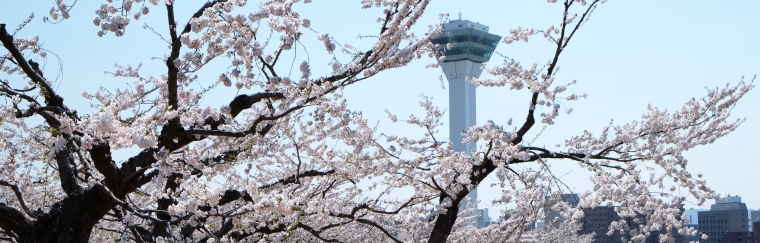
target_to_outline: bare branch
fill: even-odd
[[[566,47],[570,40],[574,35],[579,28],[590,16],[592,12],[596,7],[599,2],[599,0],[594,0],[588,7],[581,17],[580,19],[573,29],[570,34],[564,42],[562,46],[563,50]],[[569,9],[570,4],[566,4],[566,5]],[[564,26],[563,24],[563,28],[564,30]]]

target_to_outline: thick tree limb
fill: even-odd
[[[182,44],[176,30],[177,26],[174,14],[173,4],[166,3],[166,5],[171,44],[171,51],[169,56],[166,61],[166,65],[168,69],[167,76],[168,76],[167,80],[168,102],[171,109],[176,110],[178,107],[178,76],[179,70],[176,65],[175,62],[179,56]]]
[[[97,143],[93,145],[92,149],[89,150],[91,158],[95,167],[105,178],[105,184],[108,188],[112,190],[116,190],[120,185],[122,179],[117,166],[111,157],[110,146],[107,141],[102,141],[104,142]]]
[[[253,104],[257,103],[265,99],[285,99],[284,94],[279,92],[263,92],[250,95],[239,95],[230,102],[229,106],[231,110],[231,114],[234,118],[241,112],[246,109],[250,108]]]
[[[459,209],[459,204],[463,199],[470,192],[465,188],[456,194],[450,197],[451,201],[451,206],[446,211],[446,213],[438,215],[435,221],[433,229],[427,242],[433,243],[440,242],[446,242],[458,217]],[[445,199],[442,196],[441,200]]]
[[[59,175],[61,187],[66,194],[70,195],[82,191],[82,187],[78,183],[76,177],[76,172],[72,166],[74,163],[67,148],[55,152],[55,157]],[[67,145],[63,145],[67,147]]]
[[[447,194],[441,187],[442,192],[439,199],[441,203],[447,198],[451,200],[451,207],[449,207],[445,214],[441,214],[436,218],[434,227],[429,239],[428,242],[445,242],[448,238],[458,217],[459,209],[459,205],[463,199],[464,200],[471,190],[465,185],[464,185],[462,190],[461,190],[454,195]],[[489,142],[487,152],[483,155],[484,159],[480,165],[473,165],[471,170],[472,172],[468,175],[473,185],[477,186],[489,175],[497,168],[490,155],[494,143]],[[436,183],[434,184],[440,188],[440,186]]]
[[[215,0],[217,1],[206,2],[201,8],[195,12],[179,34],[177,32],[177,23],[175,17],[173,4],[166,4],[169,29],[171,42],[171,52],[166,61],[166,63],[168,70],[167,80],[168,88],[167,87],[168,95],[168,102],[171,108],[176,110],[178,107],[178,84],[179,70],[175,63],[179,56],[182,45],[180,39],[181,35],[191,32],[191,26],[190,22],[193,18],[197,18],[201,16],[205,10],[213,6],[217,3],[226,2],[226,0]]]
[[[14,208],[8,206],[4,203],[0,203],[0,228],[8,232],[11,232],[17,235],[22,235],[26,234],[29,229],[31,225],[30,220],[25,217],[23,213],[19,211]]]
[[[194,141],[201,140],[180,127],[174,128],[173,121],[163,127],[160,135],[158,147],[164,147],[168,152],[172,152]],[[231,118],[234,119],[242,110],[250,108],[254,104],[264,99],[270,98],[275,99],[284,98],[283,93],[258,93],[253,95],[239,95],[230,103],[230,107],[234,112]],[[130,158],[127,162],[123,163],[119,170],[122,175],[134,173],[137,167],[147,168],[157,161],[153,155],[159,151],[153,148],[149,148],[143,150],[137,155]],[[121,187],[122,190],[113,192],[120,198],[129,193],[136,188],[150,181],[155,175],[145,175],[137,177],[141,183],[135,183],[127,187]],[[213,125],[214,120],[207,120],[208,125]],[[179,140],[175,144],[175,139]]]
[[[87,242],[94,225],[101,221],[104,215],[110,210],[117,205],[112,199],[112,195],[104,185],[97,184],[78,193],[71,194],[62,200],[52,205],[47,213],[38,218],[29,229],[30,234],[20,235],[22,239],[21,242]],[[43,234],[39,232],[47,232]]]

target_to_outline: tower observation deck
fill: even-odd
[[[488,61],[493,53],[501,38],[500,36],[488,33],[488,26],[466,20],[454,20],[443,25],[444,32],[431,42],[438,44],[440,48],[437,52],[438,56],[445,55],[444,63],[454,62],[463,60],[467,60],[476,63],[484,63]]]
[[[500,40],[500,36],[488,33],[488,26],[466,20],[458,19],[443,24],[443,33],[438,37],[432,40],[433,44],[437,44],[438,48],[435,53],[446,77],[449,82],[449,137],[455,151],[470,153],[477,147],[475,143],[463,143],[463,133],[476,124],[476,94],[474,85],[466,80],[470,78],[478,78],[482,72],[483,64],[489,60]],[[477,227],[485,227],[490,221],[487,215],[487,210],[477,210],[477,204],[474,204],[475,212],[481,211],[482,217],[478,218]],[[473,189],[468,195],[473,201],[477,201],[477,189]],[[470,206],[464,204],[459,207],[465,208]]]

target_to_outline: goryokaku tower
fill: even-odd
[[[469,20],[461,20],[461,13],[459,19],[442,24],[443,33],[431,42],[438,44],[439,48],[436,52],[439,64],[449,82],[449,122],[450,130],[449,137],[455,151],[470,153],[476,148],[476,144],[472,142],[463,144],[463,133],[476,124],[476,92],[474,84],[467,81],[468,78],[478,78],[482,72],[483,64],[489,60],[500,40],[500,36],[488,33],[489,27]],[[482,216],[477,223],[477,227],[483,227],[488,220],[487,216],[488,212],[485,208]],[[477,188],[467,194],[473,201],[477,201]],[[475,212],[479,211],[475,203]]]

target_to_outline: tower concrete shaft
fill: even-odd
[[[476,124],[476,91],[473,83],[466,81],[471,78],[478,78],[482,72],[484,63],[489,60],[501,37],[488,33],[488,26],[462,19],[443,24],[443,33],[432,42],[438,45],[436,55],[446,77],[449,82],[449,119],[450,132],[449,137],[453,145],[454,150],[469,154],[477,148],[475,142],[463,143],[464,138],[463,133]],[[467,195],[472,201],[477,202],[477,187]],[[477,223],[478,227],[483,227],[486,223],[481,216]],[[471,207],[463,203],[460,207],[464,208]],[[474,214],[478,212],[476,203],[474,207]]]

